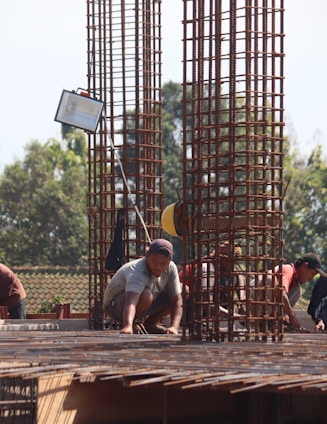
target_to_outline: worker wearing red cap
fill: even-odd
[[[104,295],[104,309],[110,318],[117,322],[122,324],[121,333],[133,335],[135,319],[144,319],[143,325],[148,333],[159,333],[178,334],[182,313],[182,301],[181,288],[176,264],[172,261],[173,255],[173,245],[165,239],[155,239],[150,244],[144,257],[127,263],[118,270],[107,285]],[[172,318],[168,329],[160,324],[163,317],[168,315]]]

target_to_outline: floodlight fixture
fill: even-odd
[[[99,122],[104,104],[103,102],[97,99],[91,98],[87,92],[82,92],[78,93],[73,91],[63,90],[54,120],[61,123],[65,124],[91,132],[95,132]]]
[[[74,91],[63,90],[55,117],[55,121],[88,131],[89,132],[95,132],[100,119],[104,104],[103,102],[90,97],[88,91],[82,91],[78,93]],[[124,182],[126,185],[129,195],[132,196],[132,194],[120,159],[115,150],[112,139],[106,130],[108,140],[122,173]],[[149,242],[151,242],[151,239],[142,216],[134,200],[133,205],[138,216],[139,216]],[[106,128],[106,119],[104,122]]]

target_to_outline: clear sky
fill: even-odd
[[[60,124],[53,121],[61,93],[63,89],[74,90],[86,86],[86,0],[80,0],[16,0],[3,2],[1,7],[0,24],[1,65],[0,69],[1,89],[0,138],[0,173],[4,166],[24,157],[24,147],[29,141],[36,139],[43,143],[52,137],[61,139]],[[326,22],[327,0],[285,0],[285,78],[285,120],[295,131],[300,151],[309,154],[317,143],[324,145],[327,140],[327,121],[326,117],[327,85],[326,79],[327,59],[327,27]],[[163,48],[163,82],[171,81],[182,82],[182,43],[182,0],[162,0]]]

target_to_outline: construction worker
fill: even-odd
[[[214,261],[216,254],[215,250],[213,249],[208,256],[203,257],[202,260],[200,272],[197,269],[196,264],[187,264],[179,273],[180,282],[185,285],[188,294],[192,287],[192,281],[196,275],[201,275],[201,287],[203,291],[207,290],[209,293],[208,301],[212,296],[216,282],[216,273]],[[229,280],[229,276],[232,270],[231,266],[233,262],[229,256],[228,241],[220,245],[220,285],[221,289],[220,296],[220,311],[226,314],[228,313],[228,306],[229,300],[227,295]],[[241,269],[236,260],[242,255],[241,247],[237,244],[234,245],[234,273],[239,272],[232,279],[233,286],[236,290],[239,301],[245,301],[245,284]]]
[[[300,322],[297,317],[293,308],[300,298],[301,296],[301,285],[313,279],[317,275],[319,274],[324,277],[327,277],[327,275],[322,267],[320,258],[315,254],[310,252],[305,254],[297,259],[294,263],[284,264],[282,265],[281,269],[277,265],[274,270],[275,279],[268,275],[267,278],[266,283],[273,289],[279,285],[279,278],[281,273],[282,297],[282,301],[284,313],[284,322],[298,330],[304,330]],[[262,294],[265,298],[268,296],[263,289]],[[254,280],[249,284],[254,287]]]
[[[7,306],[9,314],[11,319],[26,319],[26,310],[25,303],[26,293],[24,289],[23,285],[15,273],[4,264],[0,263],[0,306]]]
[[[320,277],[316,282],[314,286],[312,291],[309,305],[307,311],[311,316],[315,323],[315,331],[324,331],[327,327],[327,277],[320,276]]]
[[[155,239],[150,244],[144,257],[125,264],[116,272],[107,286],[104,295],[104,309],[110,318],[122,325],[121,334],[131,334],[135,332],[135,319],[145,321],[141,323],[148,333],[160,334],[166,333],[171,334],[178,334],[182,313],[182,301],[181,288],[176,264],[172,261],[173,255],[173,245],[165,239]],[[161,324],[162,318],[168,315],[172,318],[168,329]]]

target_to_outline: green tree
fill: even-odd
[[[163,141],[163,182],[164,204],[168,205],[178,200],[178,193],[181,193],[182,189],[182,168],[181,164],[182,158],[182,137],[181,133],[182,127],[182,86],[177,83],[170,82],[164,85],[162,93],[163,101],[163,117],[162,121]]]
[[[81,265],[87,262],[87,223],[86,208],[87,180],[87,146],[84,133],[78,130],[73,130],[66,133],[66,141],[60,142],[52,138],[43,146],[37,141],[33,141],[25,147],[26,155],[23,161],[17,161],[13,164],[6,167],[0,179],[0,260],[11,265]]]
[[[85,211],[87,190],[87,145],[84,133],[65,126],[62,130],[64,141],[50,140],[43,146],[36,140],[26,146],[26,155],[23,161],[17,161],[6,168],[0,178],[0,260],[14,265],[79,265],[87,263],[87,235],[88,223]],[[326,215],[327,193],[327,161],[323,158],[321,145],[314,149],[308,158],[301,156],[295,142],[295,137],[291,134],[290,138],[285,137],[284,179],[290,182],[285,194],[284,209],[284,257],[289,262],[294,261],[302,252],[313,251],[318,253],[327,265],[327,243],[325,236],[327,225]],[[164,206],[174,203],[182,192],[183,181],[182,176],[182,100],[183,94],[181,84],[170,81],[164,85],[162,90],[163,108],[162,128],[163,134],[163,182]],[[164,232],[163,236],[173,242],[175,249],[175,259],[178,264],[181,259],[182,241]]]
[[[284,209],[284,234],[285,242],[284,255],[287,261],[293,261],[300,255],[306,252],[312,251],[320,255],[322,259],[327,258],[327,241],[325,237],[327,226],[326,214],[327,210],[327,161],[322,156],[322,150],[321,146],[317,146],[308,158],[302,157],[297,150],[291,150],[290,154],[286,156],[285,167],[285,177],[291,179],[285,196]]]

